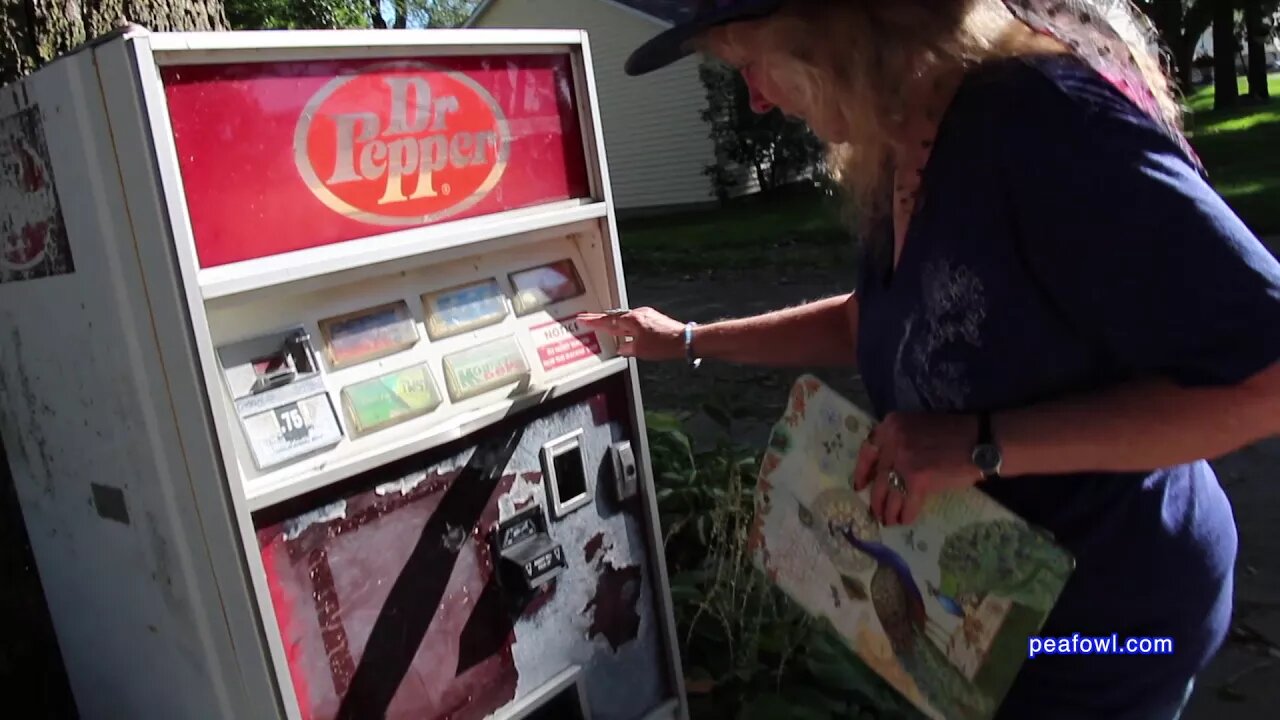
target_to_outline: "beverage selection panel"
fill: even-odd
[[[301,461],[316,458],[320,464],[378,450],[384,444],[408,440],[472,413],[525,395],[543,393],[557,383],[600,365],[617,354],[611,338],[581,327],[576,315],[606,308],[609,295],[601,264],[594,267],[584,261],[583,237],[577,233],[507,251],[442,264],[399,269],[377,276],[211,310],[209,323],[216,337],[230,336],[217,346],[227,397],[236,417],[242,473],[247,481],[313,469]],[[598,246],[598,235],[585,240],[588,250]]]

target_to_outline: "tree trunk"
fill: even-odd
[[[1179,43],[1173,49],[1179,85],[1183,91],[1189,93],[1193,88],[1193,72],[1196,47],[1202,35],[1209,29],[1214,13],[1215,0],[1194,0],[1183,12],[1180,29],[1181,35]]]
[[[222,0],[89,0],[81,3],[46,0],[0,0],[5,5],[5,20],[0,25],[0,84],[4,84],[24,75],[88,40],[106,33],[125,21],[135,23],[156,31],[177,31],[225,30],[227,26]]]
[[[1213,29],[1215,101],[1215,109],[1223,109],[1235,106],[1239,97],[1236,64],[1236,41],[1234,17],[1235,0],[1214,0]]]
[[[1266,45],[1269,35],[1269,25],[1264,19],[1262,0],[1247,0],[1244,15],[1246,31],[1248,93],[1251,98],[1262,100],[1269,99],[1269,95],[1266,59]]]

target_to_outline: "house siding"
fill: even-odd
[[[699,78],[697,58],[687,58],[667,68],[639,78],[626,77],[623,67],[631,51],[664,28],[658,22],[605,0],[494,0],[472,25],[487,28],[569,28],[586,30],[589,36],[613,194],[616,206],[625,210],[703,203],[715,200],[712,184],[702,170],[715,160],[707,124],[700,117],[706,106],[705,90]]]

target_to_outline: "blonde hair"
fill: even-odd
[[[903,91],[909,78],[933,76],[999,58],[1062,51],[1066,49],[1017,22],[1001,0],[794,0],[768,18],[731,24],[710,30],[699,42],[701,50],[723,58],[750,60],[768,56],[771,79],[793,90],[801,103],[813,113],[839,123],[847,140],[828,145],[828,169],[851,200],[855,216],[864,228],[885,209],[892,180],[891,162],[896,130],[905,113]],[[1156,49],[1154,30],[1126,0],[1076,0],[1089,3],[1116,28],[1154,90],[1165,119],[1176,126],[1181,115]]]

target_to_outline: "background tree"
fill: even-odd
[[[5,7],[4,22],[0,24],[0,84],[10,82],[86,41],[110,31],[123,19],[158,31],[173,30],[215,30],[228,28],[222,0],[105,0],[101,2],[57,2],[50,0],[3,0]]]
[[[704,63],[699,70],[706,91],[707,105],[701,116],[709,125],[716,161],[703,170],[712,180],[720,199],[724,200],[739,186],[740,180],[736,171],[740,168],[752,173],[761,191],[767,192],[811,176],[819,180],[823,145],[802,122],[788,118],[778,110],[765,114],[758,114],[751,109],[747,90],[739,73],[718,63]]]
[[[1201,2],[1210,1],[1214,3],[1212,20],[1213,28],[1215,107],[1219,110],[1237,105],[1239,94],[1236,71],[1237,35],[1235,29],[1235,10],[1236,0],[1201,0]]]
[[[380,0],[366,0],[372,27],[383,29],[389,28],[402,29],[408,27],[439,28],[460,27],[479,3],[479,0],[391,0],[387,2]]]
[[[1272,20],[1278,4],[1273,0],[1245,0],[1244,15],[1244,44],[1247,49],[1247,66],[1248,93],[1249,97],[1256,100],[1266,100],[1270,98],[1268,83],[1268,70],[1266,56],[1266,48],[1272,37],[1273,31]]]
[[[369,4],[366,0],[224,0],[227,18],[231,29],[240,30],[281,29],[332,29],[369,27],[371,23],[368,12]]]

